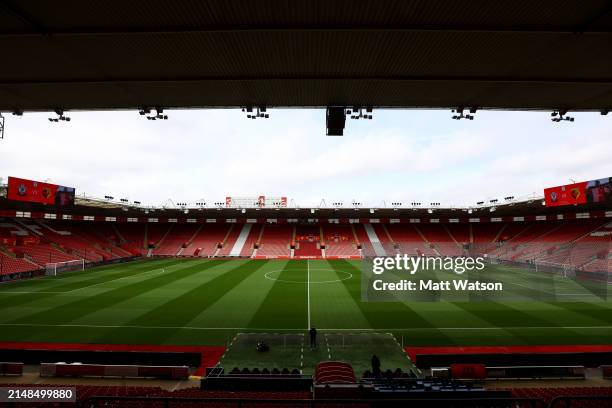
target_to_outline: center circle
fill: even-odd
[[[304,280],[298,280],[280,279],[271,275],[283,272],[288,270],[275,270],[264,273],[264,277],[269,280],[274,281],[285,283],[292,283],[307,284],[305,283],[317,284],[330,283],[341,282],[345,280],[351,279],[354,275],[349,272],[343,271],[338,271],[331,269],[311,269],[310,280],[308,280],[306,276],[307,272],[304,270],[300,270],[298,272],[304,272],[305,278]],[[318,271],[327,271],[337,273],[344,276],[338,279],[318,281],[313,279],[313,273]],[[290,271],[298,271],[298,270],[289,270]]]

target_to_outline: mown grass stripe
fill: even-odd
[[[158,268],[169,267],[181,263],[176,260],[169,261],[152,264],[148,263],[144,264],[123,264],[124,268],[108,273],[104,270],[96,270],[94,274],[89,278],[76,281],[63,282],[59,285],[44,288],[43,292],[49,292],[47,293],[25,293],[11,295],[3,294],[0,298],[0,308],[11,307],[22,305],[32,302],[37,302],[43,299],[62,295],[62,293],[50,293],[51,292],[66,292],[82,288],[87,286],[104,282],[121,277],[125,277],[151,270],[152,267]],[[91,273],[94,271],[85,271]],[[0,290],[4,289],[0,286]]]
[[[243,280],[257,271],[265,264],[261,262],[253,260],[235,267],[214,278],[194,287],[190,290],[170,300],[151,309],[145,313],[125,323],[126,326],[145,326],[149,325],[181,327],[185,326],[197,316],[240,284]],[[155,332],[153,341],[162,343],[168,338],[172,336],[174,332],[170,330]],[[111,332],[107,335],[114,338],[121,333]],[[103,342],[107,338],[106,335],[99,341]]]
[[[365,318],[373,328],[383,328],[396,327],[400,329],[403,327],[424,327],[429,328],[441,337],[447,338],[449,342],[453,341],[445,335],[436,329],[434,325],[423,317],[416,311],[403,302],[361,302],[361,284],[360,279],[342,280],[342,282]],[[361,270],[346,260],[329,261],[336,271],[341,270],[349,270],[356,277],[361,277]]]
[[[14,322],[20,322],[27,323],[31,322],[60,323],[66,323],[78,318],[82,318],[87,315],[110,307],[133,297],[139,296],[145,293],[159,288],[198,273],[202,271],[227,262],[224,260],[214,260],[203,263],[199,262],[186,267],[174,270],[170,273],[163,274],[112,289],[85,298],[81,298],[63,305],[19,318]]]
[[[602,302],[558,302],[553,304],[553,305],[558,307],[592,319],[595,319],[607,324],[612,324],[612,308],[610,307],[610,303]]]
[[[281,328],[305,328],[307,321],[307,266],[305,261],[297,260],[290,260],[285,265],[277,277],[277,280],[269,291],[257,310],[254,314],[248,326],[257,327],[267,327],[272,324]],[[289,282],[283,282],[280,280],[292,281],[296,281],[299,283]]]

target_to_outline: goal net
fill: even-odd
[[[85,261],[83,259],[79,260],[75,260],[62,262],[50,263],[46,264],[46,276],[55,276],[59,273],[80,270],[84,270]]]
[[[564,263],[556,263],[552,262],[540,261],[536,260],[534,263],[536,273],[537,272],[542,272],[555,274],[564,278],[576,278],[575,266],[570,264]]]
[[[488,258],[490,264],[501,264],[501,260],[497,257],[492,255],[489,255],[485,254],[485,257]]]

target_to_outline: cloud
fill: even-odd
[[[146,121],[134,112],[74,112],[70,123],[49,124],[46,114],[27,114],[20,118],[8,118],[6,139],[0,142],[0,177],[11,175],[75,186],[78,192],[100,197],[108,194],[135,199],[155,205],[171,198],[177,201],[196,202],[203,198],[212,203],[227,196],[285,195],[304,205],[317,205],[321,198],[349,202],[352,198],[376,206],[383,200],[403,200],[438,201],[447,204],[463,204],[475,202],[486,196],[523,195],[539,192],[546,186],[566,183],[570,177],[580,180],[612,176],[610,123],[595,114],[579,114],[573,124],[552,124],[545,113],[505,112],[479,112],[475,121],[452,121],[444,111],[377,111],[373,121],[348,121],[345,137],[325,137],[324,110],[272,110],[270,120],[250,120],[235,110],[169,111],[169,121]]]

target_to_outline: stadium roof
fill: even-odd
[[[305,221],[310,218],[344,218],[348,219],[357,218],[448,218],[522,216],[554,215],[568,213],[586,213],[596,211],[610,211],[610,203],[590,203],[578,206],[546,207],[542,205],[542,198],[523,201],[468,207],[425,207],[379,208],[361,207],[357,208],[307,207],[268,208],[232,208],[207,206],[203,207],[154,207],[129,204],[125,205],[93,199],[89,200],[77,199],[74,207],[48,206],[43,204],[8,200],[0,196],[0,212],[6,210],[98,216],[135,217],[208,218],[232,219],[293,218]]]
[[[7,0],[0,3],[0,110],[94,109],[152,107],[234,107],[252,105],[275,107],[369,106],[378,107],[471,107],[509,109],[544,109],[599,110],[612,108],[612,2],[605,0],[424,1],[302,0],[212,0],[129,0],[88,1],[84,0]]]

